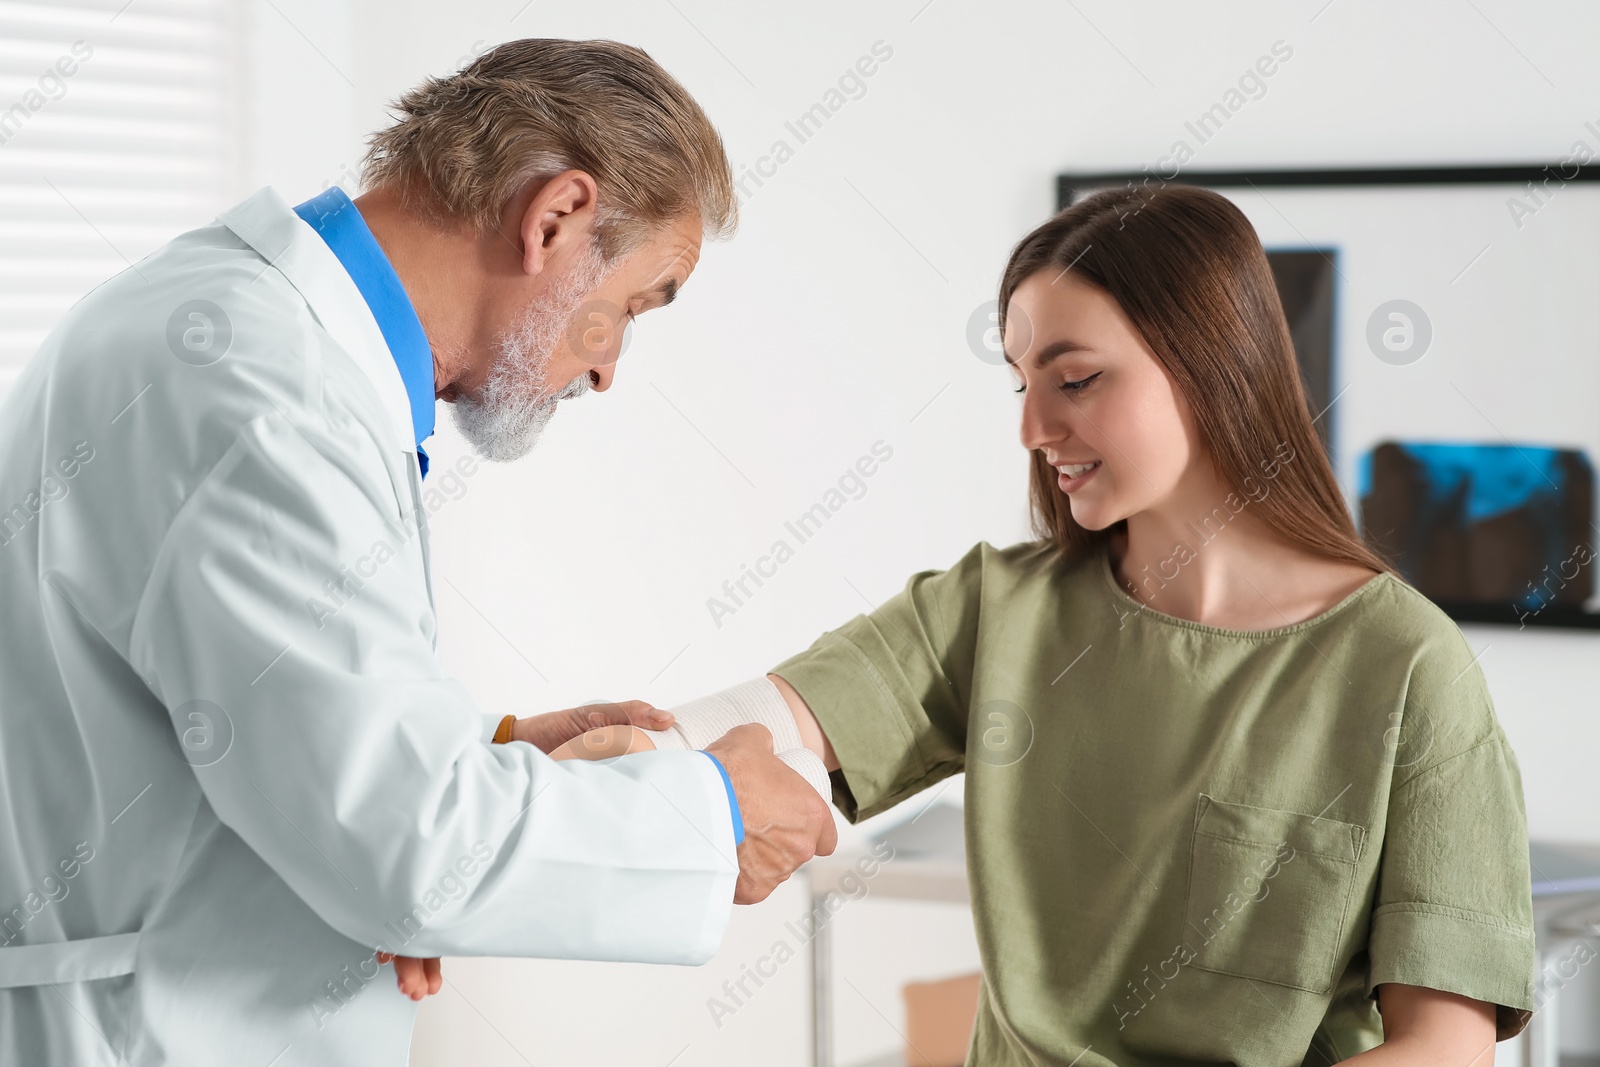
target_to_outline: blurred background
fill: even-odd
[[[564,407],[535,453],[512,466],[484,464],[449,486],[431,519],[442,655],[490,710],[523,715],[605,699],[646,698],[664,707],[755,675],[898,590],[913,571],[947,567],[979,539],[1003,546],[1028,537],[1018,400],[986,334],[1000,270],[1013,243],[1057,208],[1059,174],[1153,171],[1184,140],[1193,170],[1561,163],[1581,141],[1600,153],[1600,7],[1582,2],[1303,0],[1224,4],[927,0],[756,6],[717,0],[452,0],[0,0],[0,391],[66,307],[102,280],[267,183],[294,204],[335,183],[355,194],[365,139],[399,92],[512,37],[613,38],[643,47],[689,87],[720,127],[741,188],[742,227],[732,242],[709,244],[682,298],[634,327],[612,390]],[[1330,397],[1336,470],[1357,513],[1365,455],[1382,436],[1538,442],[1592,456],[1600,449],[1600,182],[1486,190],[1416,228],[1417,201],[1374,200],[1358,239],[1304,194],[1255,196],[1248,208],[1268,243],[1339,247],[1392,266],[1382,285],[1352,280],[1331,323]],[[719,956],[701,969],[522,960],[446,960],[446,989],[420,1009],[413,1063],[797,1066],[814,1062],[814,981],[808,879],[797,876],[760,906],[738,909]],[[848,856],[887,832],[901,849],[828,914],[827,1044],[837,1064],[900,1062],[908,1025],[905,985],[967,975],[979,966],[970,919],[960,901],[890,883],[897,863],[959,827],[960,780],[841,835]],[[1561,845],[1600,846],[1600,630],[1463,621],[1521,764],[1532,836]],[[1430,312],[1427,392],[1364,346],[1364,328],[1385,300],[1405,298]],[[1552,984],[1566,1063],[1600,1063],[1600,967]],[[845,502],[750,596],[733,603],[724,590],[833,489]],[[446,417],[429,448],[437,471],[468,453]],[[877,448],[873,476],[841,486],[840,478]],[[1274,71],[1230,98],[1262,56],[1275,56]],[[1369,420],[1388,403],[1411,427]],[[1221,101],[1226,121],[1190,128]]]

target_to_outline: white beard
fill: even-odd
[[[481,457],[494,461],[511,461],[526,455],[537,443],[560,401],[584,395],[592,383],[588,372],[579,375],[557,393],[550,395],[549,368],[556,346],[564,340],[575,312],[606,277],[611,268],[592,244],[563,280],[553,285],[525,310],[517,323],[497,340],[498,354],[476,398],[461,394],[452,405],[455,427]]]

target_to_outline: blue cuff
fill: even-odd
[[[731,780],[720,760],[710,753],[702,751],[715,765],[724,782],[733,824],[734,836],[736,845],[741,844],[745,835],[744,827],[739,806]]]

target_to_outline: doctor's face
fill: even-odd
[[[1086,529],[1103,529],[1128,516],[1165,505],[1194,470],[1209,469],[1184,397],[1118,303],[1104,291],[1070,273],[1047,268],[1018,285],[1007,311],[1004,350],[1023,397],[1021,440],[1026,448],[1041,451],[1057,472],[1057,486],[1067,495],[1074,520]]]
[[[703,227],[697,214],[663,228],[617,262],[614,269],[602,274],[567,319],[563,334],[552,354],[552,375],[558,383],[584,378],[597,393],[610,387],[633,320],[645,312],[671,303],[696,267],[701,249]]]
[[[452,407],[457,428],[481,456],[503,462],[521,457],[534,447],[560,401],[609,388],[625,344],[626,329],[638,315],[671,302],[696,266],[701,246],[701,221],[695,216],[664,228],[615,262],[604,261],[592,239],[564,260],[554,260],[544,275],[544,285],[496,337],[494,359],[480,388],[455,395]]]

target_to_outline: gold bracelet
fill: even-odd
[[[501,744],[509,742],[512,738],[512,731],[517,717],[508,714],[499,723],[493,736],[492,743]]]

